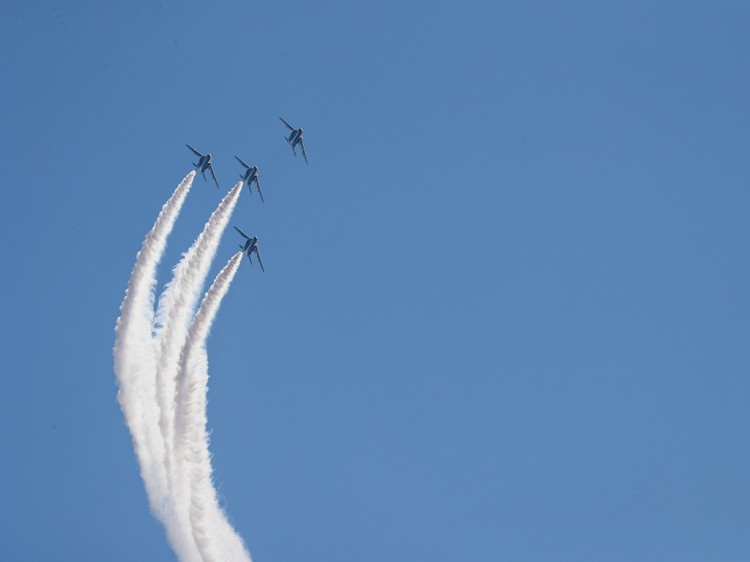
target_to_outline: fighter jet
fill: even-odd
[[[279,117],[282,122],[289,128],[291,132],[288,138],[286,136],[285,139],[290,145],[296,157],[296,153],[295,148],[298,144],[300,146],[305,160],[307,164],[309,164],[306,153],[305,147],[303,141],[303,134],[304,132],[302,128],[296,129],[287,122],[283,118]]]
[[[251,237],[247,235],[235,226],[234,227],[241,236],[245,239],[245,243],[239,245],[243,252],[248,258],[252,265],[252,253],[255,252],[261,268],[263,272],[265,271],[261,257],[259,251],[259,242],[258,237]]]
[[[200,171],[206,181],[205,171],[208,169],[210,172],[215,182],[218,190],[220,189],[213,167],[212,162],[212,158],[211,154],[204,155],[188,144],[185,145],[199,158],[198,163],[193,163],[196,169]]]
[[[240,174],[240,176],[252,194],[252,189],[251,184],[255,182],[262,202],[264,202],[262,192],[259,181],[259,170],[258,166],[250,166],[243,162],[239,157],[235,155],[235,157],[244,168],[246,169],[244,174]]]

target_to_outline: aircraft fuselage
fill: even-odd
[[[252,237],[246,241],[242,249],[244,253],[250,257],[250,254],[257,249],[258,237]]]
[[[198,163],[197,166],[201,171],[205,171],[211,164],[211,158],[212,158],[211,154],[207,154],[200,158]]]
[[[288,139],[288,141],[292,146],[296,146],[302,141],[303,137],[303,129],[299,128],[301,129],[296,129],[292,131]]]
[[[248,184],[252,183],[253,181],[257,181],[258,175],[258,171],[259,171],[257,166],[253,166],[248,168],[245,173],[243,177],[244,181]]]

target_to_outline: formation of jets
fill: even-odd
[[[259,179],[259,167],[255,165],[251,166],[235,155],[236,160],[244,167],[244,173],[240,174],[243,184],[247,185],[248,189],[252,194],[252,183],[256,184],[261,201],[265,202],[263,196]],[[198,158],[198,163],[193,162],[195,169],[201,173],[206,182],[205,172],[208,170],[211,174],[218,190],[221,190],[213,166],[211,154],[203,154],[187,143],[186,145]],[[259,249],[259,240],[257,236],[249,236],[235,226],[235,230],[244,238],[244,244],[239,244],[242,250],[252,265],[252,254],[255,253],[262,271],[265,272]],[[300,147],[306,164],[309,164],[303,138],[304,130],[295,128],[280,116],[279,118],[290,131],[289,136],[284,138],[290,146],[296,158],[296,146]]]

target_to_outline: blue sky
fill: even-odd
[[[5,189],[0,221],[5,269],[0,285],[4,374],[0,395],[3,560],[174,560],[159,523],[151,515],[118,403],[111,354],[114,324],[136,251],[164,201],[191,167],[186,143],[212,153],[223,190],[234,184],[240,171],[232,155],[260,165],[266,204],[243,192],[232,223],[261,238],[267,273],[243,263],[209,339],[209,416],[217,484],[230,517],[256,561],[737,560],[750,559],[750,470],[748,242],[750,9],[744,2],[378,2],[201,3],[190,1],[139,5],[37,2],[8,5],[0,45],[0,148]],[[214,185],[196,180],[159,271],[162,284],[219,201]],[[279,114],[305,130],[310,166],[289,152]],[[237,238],[227,231],[214,271],[236,250]]]

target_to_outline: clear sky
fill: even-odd
[[[0,522],[3,560],[174,561],[159,523],[151,515],[117,397],[112,364],[113,327],[137,249],[163,203],[192,166],[185,142],[212,154],[223,192],[231,188],[241,169],[232,156],[260,166],[266,204],[245,190],[231,223],[261,238],[266,274],[244,261],[211,334],[209,412],[216,481],[225,507],[256,562],[409,562],[750,560],[750,360],[749,237],[750,175],[750,5],[740,1],[316,2],[169,1],[148,3],[16,2],[4,7],[0,51],[0,154],[5,188],[0,213],[3,273],[0,283],[3,373],[0,389]],[[162,284],[219,201],[215,186],[197,178],[159,271]],[[310,166],[290,153],[278,115],[305,129]],[[227,231],[214,272],[237,250],[238,237]]]

